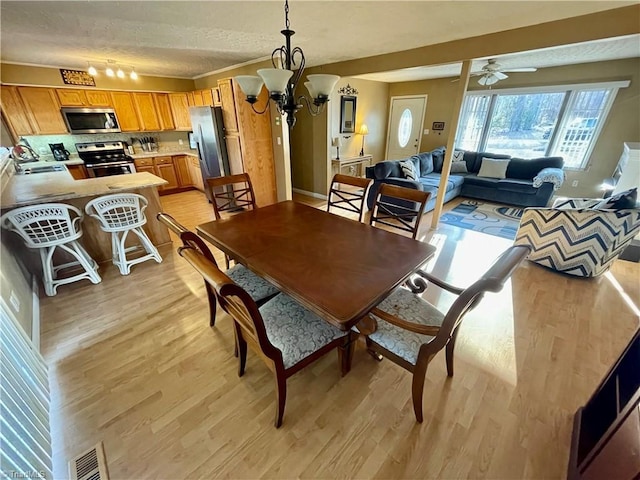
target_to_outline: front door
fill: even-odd
[[[392,160],[405,158],[418,153],[427,99],[426,95],[414,96],[392,97],[391,102],[389,126],[388,130],[386,160]]]

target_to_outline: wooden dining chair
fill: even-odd
[[[407,188],[389,184],[382,184],[377,195],[372,209],[369,223],[373,226],[380,224],[410,233],[413,239],[416,239],[425,208],[430,196],[429,192]]]
[[[221,212],[238,212],[257,208],[255,200],[255,196],[249,174],[244,172],[239,174],[225,176],[206,179],[216,220],[221,219]],[[229,256],[225,254],[225,262],[228,270],[232,259]]]
[[[358,221],[361,222],[364,212],[364,203],[373,180],[365,178],[336,174],[333,178],[330,187],[327,205],[328,213],[332,207],[341,209],[358,214]]]
[[[259,307],[247,292],[217,268],[215,264],[198,250],[188,245],[179,248],[179,253],[200,273],[216,292],[223,310],[233,318],[239,357],[239,376],[244,376],[248,346],[258,355],[275,375],[276,387],[276,404],[275,427],[279,428],[282,424],[287,392],[286,387],[286,379],[333,349],[338,348],[339,359],[343,374],[349,369],[352,333],[337,329],[287,295],[281,293]]]
[[[279,293],[278,289],[266,280],[252,272],[252,271],[240,264],[237,264],[232,267],[227,269],[226,275],[247,291],[258,305],[261,305]],[[197,250],[217,267],[217,263],[211,251],[202,239],[196,234],[192,232],[178,222],[168,214],[162,212],[157,214],[157,219],[177,235],[179,236],[184,246],[188,246]],[[205,288],[208,296],[210,315],[210,326],[214,326],[216,317],[216,294],[205,280]]]
[[[444,313],[422,298],[403,287],[397,289],[374,309],[370,313],[375,321],[375,331],[366,335],[367,350],[379,359],[385,357],[412,373],[412,394],[414,413],[418,422],[422,424],[423,418],[422,402],[424,383],[428,364],[439,351],[446,347],[446,361],[448,377],[453,376],[453,356],[455,344],[460,325],[465,314],[477,306],[486,292],[499,292],[517,267],[530,252],[530,248],[525,246],[513,246],[503,252],[482,277],[466,289],[455,287],[425,272],[419,273],[429,282],[456,295],[456,299],[448,310]]]

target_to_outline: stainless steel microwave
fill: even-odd
[[[106,108],[77,108],[63,107],[61,111],[68,130],[71,134],[102,133],[115,133],[121,131],[114,109]]]

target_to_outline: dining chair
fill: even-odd
[[[232,267],[227,269],[226,275],[249,293],[254,301],[260,306],[280,292],[276,287],[241,264],[237,264]],[[217,267],[217,263],[211,251],[202,239],[196,234],[192,232],[178,222],[168,214],[162,212],[157,214],[157,219],[180,237],[184,246],[189,246],[196,249]],[[210,313],[210,326],[214,326],[216,318],[216,297],[215,293],[205,279],[205,287],[208,297]]]
[[[260,307],[256,303],[245,290],[217,268],[216,264],[196,249],[189,245],[179,248],[179,253],[202,275],[207,283],[211,285],[219,299],[222,309],[233,318],[237,345],[239,353],[239,365],[238,376],[244,376],[248,346],[258,355],[275,375],[276,387],[276,404],[275,427],[279,428],[282,424],[287,392],[286,379],[333,349],[338,347],[338,355],[343,374],[348,371],[349,353],[353,333],[337,329],[287,295],[279,294]]]
[[[327,213],[332,207],[341,209],[358,214],[358,221],[361,222],[363,217],[365,200],[373,180],[366,178],[337,174],[333,178],[330,187],[327,205]]]
[[[247,210],[256,209],[255,196],[250,178],[247,172],[242,173],[206,179],[216,220],[221,219],[221,212],[237,212]],[[225,261],[227,269],[229,269],[231,258],[225,254]]]
[[[372,209],[369,223],[373,226],[380,224],[410,233],[413,239],[416,239],[419,229],[421,221],[426,205],[430,197],[430,192],[412,189],[389,184],[382,184],[377,195]]]
[[[385,357],[412,373],[412,394],[414,413],[418,422],[422,424],[423,418],[422,402],[424,383],[428,364],[439,351],[446,347],[446,363],[448,376],[453,377],[453,356],[455,344],[460,325],[465,315],[479,304],[486,292],[499,292],[518,266],[530,252],[530,248],[526,246],[512,246],[500,255],[488,270],[475,283],[464,289],[453,286],[424,271],[419,274],[433,284],[456,295],[456,299],[447,311],[443,312],[427,301],[401,286],[369,313],[375,322],[374,332],[361,331],[366,335],[366,343],[368,351],[379,360]]]

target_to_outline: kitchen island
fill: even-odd
[[[9,164],[2,174],[2,191],[0,205],[3,213],[14,208],[30,205],[49,203],[65,203],[74,206],[84,212],[87,203],[98,196],[124,192],[140,194],[148,200],[148,206],[145,212],[147,223],[144,228],[152,243],[157,246],[167,244],[171,242],[167,228],[156,219],[156,214],[162,210],[158,193],[158,187],[167,183],[165,180],[147,172],[87,179],[75,180],[67,170],[56,172],[37,173],[26,175],[14,174]],[[80,240],[91,257],[98,262],[111,261],[111,234],[102,231],[97,220],[85,215],[82,224],[83,235]],[[20,252],[25,256],[37,258],[37,252],[24,252],[27,248],[21,245]],[[35,268],[37,263],[32,260],[25,262],[30,269]],[[11,242],[18,249],[17,242]]]

